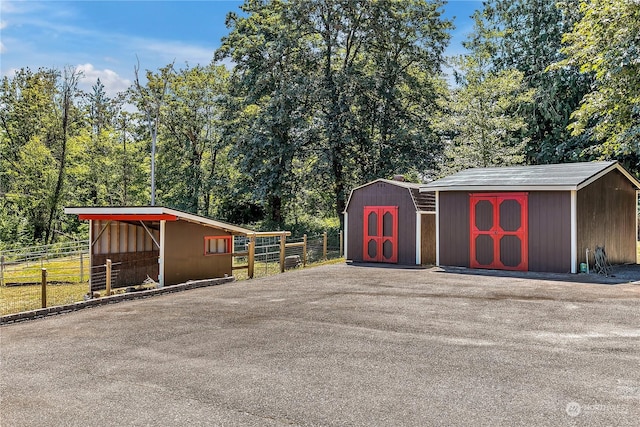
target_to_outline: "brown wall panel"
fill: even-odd
[[[533,271],[566,273],[571,271],[571,201],[570,192],[530,192],[528,200],[529,212],[529,270]]]
[[[436,250],[435,243],[436,227],[436,214],[421,214],[421,264],[425,265],[426,264],[434,265],[436,261]]]
[[[439,192],[439,221],[440,265],[447,266],[461,266],[468,267],[470,255],[469,246],[470,242],[469,201],[469,195],[465,192]]]
[[[354,191],[349,202],[348,211],[348,224],[347,253],[349,260],[358,261],[363,261],[363,236],[364,220],[363,215],[365,206],[398,206],[398,264],[407,265],[415,265],[416,257],[416,209],[408,189],[382,182],[377,182]]]
[[[596,246],[604,246],[610,263],[636,263],[636,193],[630,182],[619,171],[615,170],[577,192],[577,200],[578,262],[584,262],[586,248],[590,249],[592,255]]]
[[[217,229],[183,221],[167,221],[165,229],[165,285],[181,283],[191,280],[195,280],[222,277],[226,274],[232,275],[232,254],[204,255],[204,236],[228,236],[229,234]]]

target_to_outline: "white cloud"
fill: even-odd
[[[84,75],[84,79],[80,83],[81,88],[89,91],[99,78],[105,88],[105,92],[110,96],[114,96],[119,92],[123,92],[132,84],[131,80],[122,77],[114,71],[109,69],[96,69],[91,63],[76,65],[76,71],[80,72]]]
[[[0,54],[5,53],[6,53],[6,49],[3,43],[2,42],[1,40],[0,42]]]
[[[7,21],[0,21],[0,30],[1,30],[6,28],[8,24]]]

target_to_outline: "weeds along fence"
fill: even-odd
[[[82,301],[89,297],[109,295],[114,292],[125,292],[124,283],[129,283],[127,278],[149,270],[150,265],[157,267],[157,257],[126,262],[113,262],[107,259],[105,263],[90,267],[90,253],[88,240],[68,243],[0,251],[0,315],[10,314]],[[342,232],[336,232],[293,238],[283,233],[267,233],[253,237],[253,260],[249,260],[249,249],[251,238],[236,236],[234,240],[234,274],[237,280],[276,274],[292,268],[300,268],[320,261],[339,258],[343,255]],[[156,282],[141,282],[138,287],[155,287]]]

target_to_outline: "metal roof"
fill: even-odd
[[[156,206],[144,206],[142,207],[69,207],[64,210],[65,214],[75,214],[90,219],[101,219],[126,220],[133,221],[164,217],[168,218],[173,216],[174,220],[182,220],[207,226],[219,229],[232,234],[243,235],[254,235],[254,231],[223,222],[169,208]]]
[[[579,190],[613,170],[619,170],[637,189],[640,189],[640,182],[630,174],[616,161],[602,161],[598,162],[590,162],[525,166],[478,168],[468,169],[419,187],[421,192],[430,191],[552,191],[566,191]]]
[[[411,183],[402,181],[383,179],[378,179],[355,188],[352,190],[345,206],[345,213],[348,208],[353,192],[360,189],[374,184],[379,182],[383,182],[388,184],[407,189],[412,199],[417,211],[428,212],[435,212],[435,192],[428,190],[422,192],[421,188],[424,184]]]

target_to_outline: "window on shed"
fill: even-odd
[[[231,253],[231,236],[205,236],[205,255],[224,254]]]

